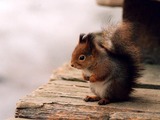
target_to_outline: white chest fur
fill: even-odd
[[[107,97],[107,92],[108,90],[107,89],[109,85],[109,82],[105,80],[103,81],[98,82],[100,81],[97,82],[90,82],[90,88],[93,93],[98,96],[98,97],[103,98]]]
[[[110,83],[108,80],[103,80],[105,81],[90,82],[90,88],[93,93],[97,96],[101,98],[103,98],[107,97],[107,92],[108,90],[107,89]],[[83,70],[83,73],[85,73],[85,75],[90,77],[92,73],[91,72],[87,70]]]

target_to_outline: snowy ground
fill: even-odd
[[[13,116],[14,114],[16,103],[18,99],[29,93],[36,88],[42,84],[47,82],[53,70],[67,61],[69,61],[72,52],[77,42],[80,33],[85,33],[95,31],[99,31],[107,19],[108,16],[113,16],[113,19],[117,20],[121,20],[121,8],[116,8],[102,7],[97,5],[95,0],[62,0],[64,1],[56,0],[1,0],[0,3],[0,96],[0,120],[2,120]]]

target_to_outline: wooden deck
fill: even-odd
[[[160,119],[160,66],[145,65],[146,69],[143,74],[145,75],[139,80],[139,84],[132,95],[132,99],[130,101],[114,103],[109,104],[104,106],[100,106],[95,102],[84,102],[83,99],[86,95],[91,95],[92,93],[90,91],[88,82],[82,80],[81,75],[81,71],[75,70],[77,69],[70,68],[68,64],[66,64],[54,72],[50,79],[48,83],[40,87],[34,91],[30,94],[23,98],[18,101],[15,116],[16,118],[9,120],[18,120],[23,118],[27,119],[44,119],[51,120],[62,119],[79,120],[83,120],[88,119],[95,120],[99,119],[102,120],[129,119],[133,120],[152,119],[156,120]]]

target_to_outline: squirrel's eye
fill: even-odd
[[[86,56],[85,58],[85,55],[80,55],[79,58],[79,60],[85,60]]]

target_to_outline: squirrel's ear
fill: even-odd
[[[80,33],[79,39],[79,43],[89,43],[89,44],[93,41],[94,35],[95,34],[91,33],[87,34],[87,35],[82,33],[81,35]]]
[[[86,37],[88,42],[93,42],[94,36],[94,34],[93,33],[89,33]]]
[[[88,47],[90,50],[91,51],[94,49],[95,45],[94,44],[94,40],[95,36],[94,33],[89,33],[89,35],[88,33],[86,37],[85,40],[86,38],[86,43]]]
[[[79,37],[79,43],[85,43],[86,42],[85,38],[84,40],[85,34],[83,33],[81,33]]]

